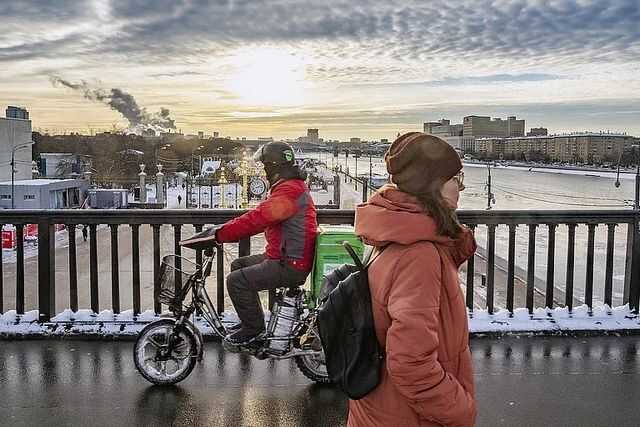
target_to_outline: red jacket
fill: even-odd
[[[267,258],[279,260],[284,258],[294,268],[301,271],[310,271],[313,265],[317,227],[316,209],[307,186],[303,180],[298,179],[279,180],[271,189],[268,198],[253,209],[227,223],[216,232],[216,239],[219,243],[234,242],[260,233],[264,231],[267,243],[265,253]]]

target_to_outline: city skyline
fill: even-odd
[[[640,136],[640,25],[640,7],[636,1],[561,1],[393,2],[372,0],[358,3],[336,2],[323,3],[234,1],[212,4],[203,1],[141,2],[16,2],[0,6],[0,67],[0,96],[3,105],[21,105],[30,110],[34,128],[55,133],[110,129],[113,124],[123,129],[133,122],[114,109],[113,94],[130,95],[136,119],[169,118],[186,134],[219,132],[221,136],[295,138],[304,135],[307,128],[320,128],[320,138],[346,140],[354,136],[367,140],[391,139],[399,132],[422,129],[422,122],[449,118],[458,124],[465,115],[514,116],[525,118],[527,128],[545,126],[552,133],[590,130],[623,132]]]

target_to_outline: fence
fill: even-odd
[[[99,299],[100,291],[110,287],[111,311],[120,313],[122,299],[120,281],[122,256],[119,241],[125,228],[129,228],[131,240],[130,252],[125,257],[130,257],[132,310],[137,314],[148,307],[159,313],[161,309],[155,298],[159,291],[158,273],[162,255],[172,252],[180,255],[183,249],[179,245],[184,227],[193,225],[198,232],[207,224],[221,224],[243,212],[235,210],[87,210],[22,211],[0,211],[0,224],[15,224],[17,241],[15,252],[15,295],[13,307],[6,302],[3,294],[5,259],[0,264],[0,313],[13,309],[22,314],[25,309],[25,256],[24,231],[27,224],[38,224],[37,249],[37,305],[40,321],[49,321],[56,312],[56,298],[68,299],[70,309],[88,308],[97,313],[102,308]],[[496,278],[496,229],[506,227],[508,231],[508,255],[506,259],[506,308],[513,313],[518,279],[516,261],[516,229],[524,227],[528,235],[526,239],[527,253],[524,306],[532,313],[534,306],[534,294],[543,296],[546,307],[565,305],[571,310],[575,303],[576,228],[587,228],[586,269],[582,302],[592,308],[594,295],[594,246],[597,227],[605,227],[607,231],[603,299],[604,303],[612,306],[616,226],[629,225],[630,237],[624,252],[625,301],[637,310],[640,293],[640,263],[638,237],[638,215],[632,211],[613,211],[463,211],[459,213],[459,219],[477,232],[481,226],[486,230],[486,241],[480,243],[485,249],[483,276],[487,279],[483,288],[477,282],[477,256],[466,263],[466,303],[471,312],[478,306],[476,298],[482,297],[483,305],[491,313],[495,310]],[[76,234],[76,225],[88,225],[89,266],[88,271],[89,307],[79,307],[78,289],[87,283],[79,283]],[[141,298],[141,227],[150,227],[151,239],[142,241],[152,249],[153,294],[152,306],[143,308]],[[566,229],[567,242],[565,282],[560,291],[556,282],[557,247],[556,238],[560,226]],[[537,229],[546,227],[546,278],[542,286],[536,282],[536,251],[539,247]],[[354,212],[342,210],[319,210],[318,217],[320,224],[353,224]],[[225,262],[223,251],[217,253],[216,290],[216,304],[219,311],[225,310],[224,270]],[[108,246],[110,259],[110,283],[99,280],[98,261],[98,243]],[[160,229],[173,228],[172,247],[161,250]],[[68,278],[68,296],[56,292],[56,272]],[[247,239],[238,243],[238,256],[251,254],[251,242]],[[57,266],[56,259],[62,250],[61,245],[68,244],[67,265]],[[98,239],[98,226],[103,232],[107,226],[109,245]],[[553,295],[562,290],[564,301],[557,302]],[[64,224],[67,231],[56,233],[56,225]],[[195,262],[202,262],[202,253],[197,252]]]

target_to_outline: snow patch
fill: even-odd
[[[491,314],[486,310],[475,310],[469,314],[469,331],[474,334],[491,333],[554,332],[590,331],[611,332],[627,330],[640,330],[640,317],[630,311],[628,305],[612,308],[606,305],[595,306],[591,312],[585,304],[574,308],[571,313],[566,307],[552,309],[544,308],[536,308],[531,315],[526,308],[515,309],[512,315],[505,308]],[[38,310],[33,310],[19,316],[14,309],[0,315],[0,336],[50,336],[85,335],[135,337],[148,323],[161,318],[150,309],[136,316],[131,309],[115,315],[111,310],[104,310],[97,314],[89,310],[80,310],[76,312],[66,309],[46,323],[38,323]],[[204,336],[214,336],[215,332],[202,318],[196,318],[194,322]],[[236,324],[239,320],[237,313],[228,311],[221,314],[221,320],[226,325]],[[269,313],[264,315],[268,322]],[[171,315],[168,311],[162,315]]]
[[[566,307],[552,309],[544,308],[536,308],[531,315],[526,308],[516,309],[511,317],[507,310],[501,310],[497,313],[491,315],[485,310],[474,311],[469,320],[469,330],[473,333],[498,332],[539,332],[605,331],[640,330],[640,317],[632,312],[627,305],[612,309],[606,305],[595,306],[591,312],[585,304],[574,308],[571,313]]]

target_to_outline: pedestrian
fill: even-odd
[[[177,197],[178,204],[179,206],[181,205],[182,197],[183,196],[179,195]]]
[[[348,426],[474,426],[476,414],[471,356],[469,351],[467,313],[458,278],[459,266],[474,254],[476,245],[472,232],[458,222],[456,212],[460,191],[464,190],[461,160],[454,149],[443,140],[420,132],[411,132],[398,137],[384,156],[392,184],[387,184],[372,195],[368,202],[357,208],[355,218],[356,233],[377,252],[384,248],[368,271],[375,330],[378,341],[385,354],[380,384],[361,400],[350,400]]]
[[[83,225],[82,230],[83,241],[85,242],[87,241],[88,231],[87,225]]]

